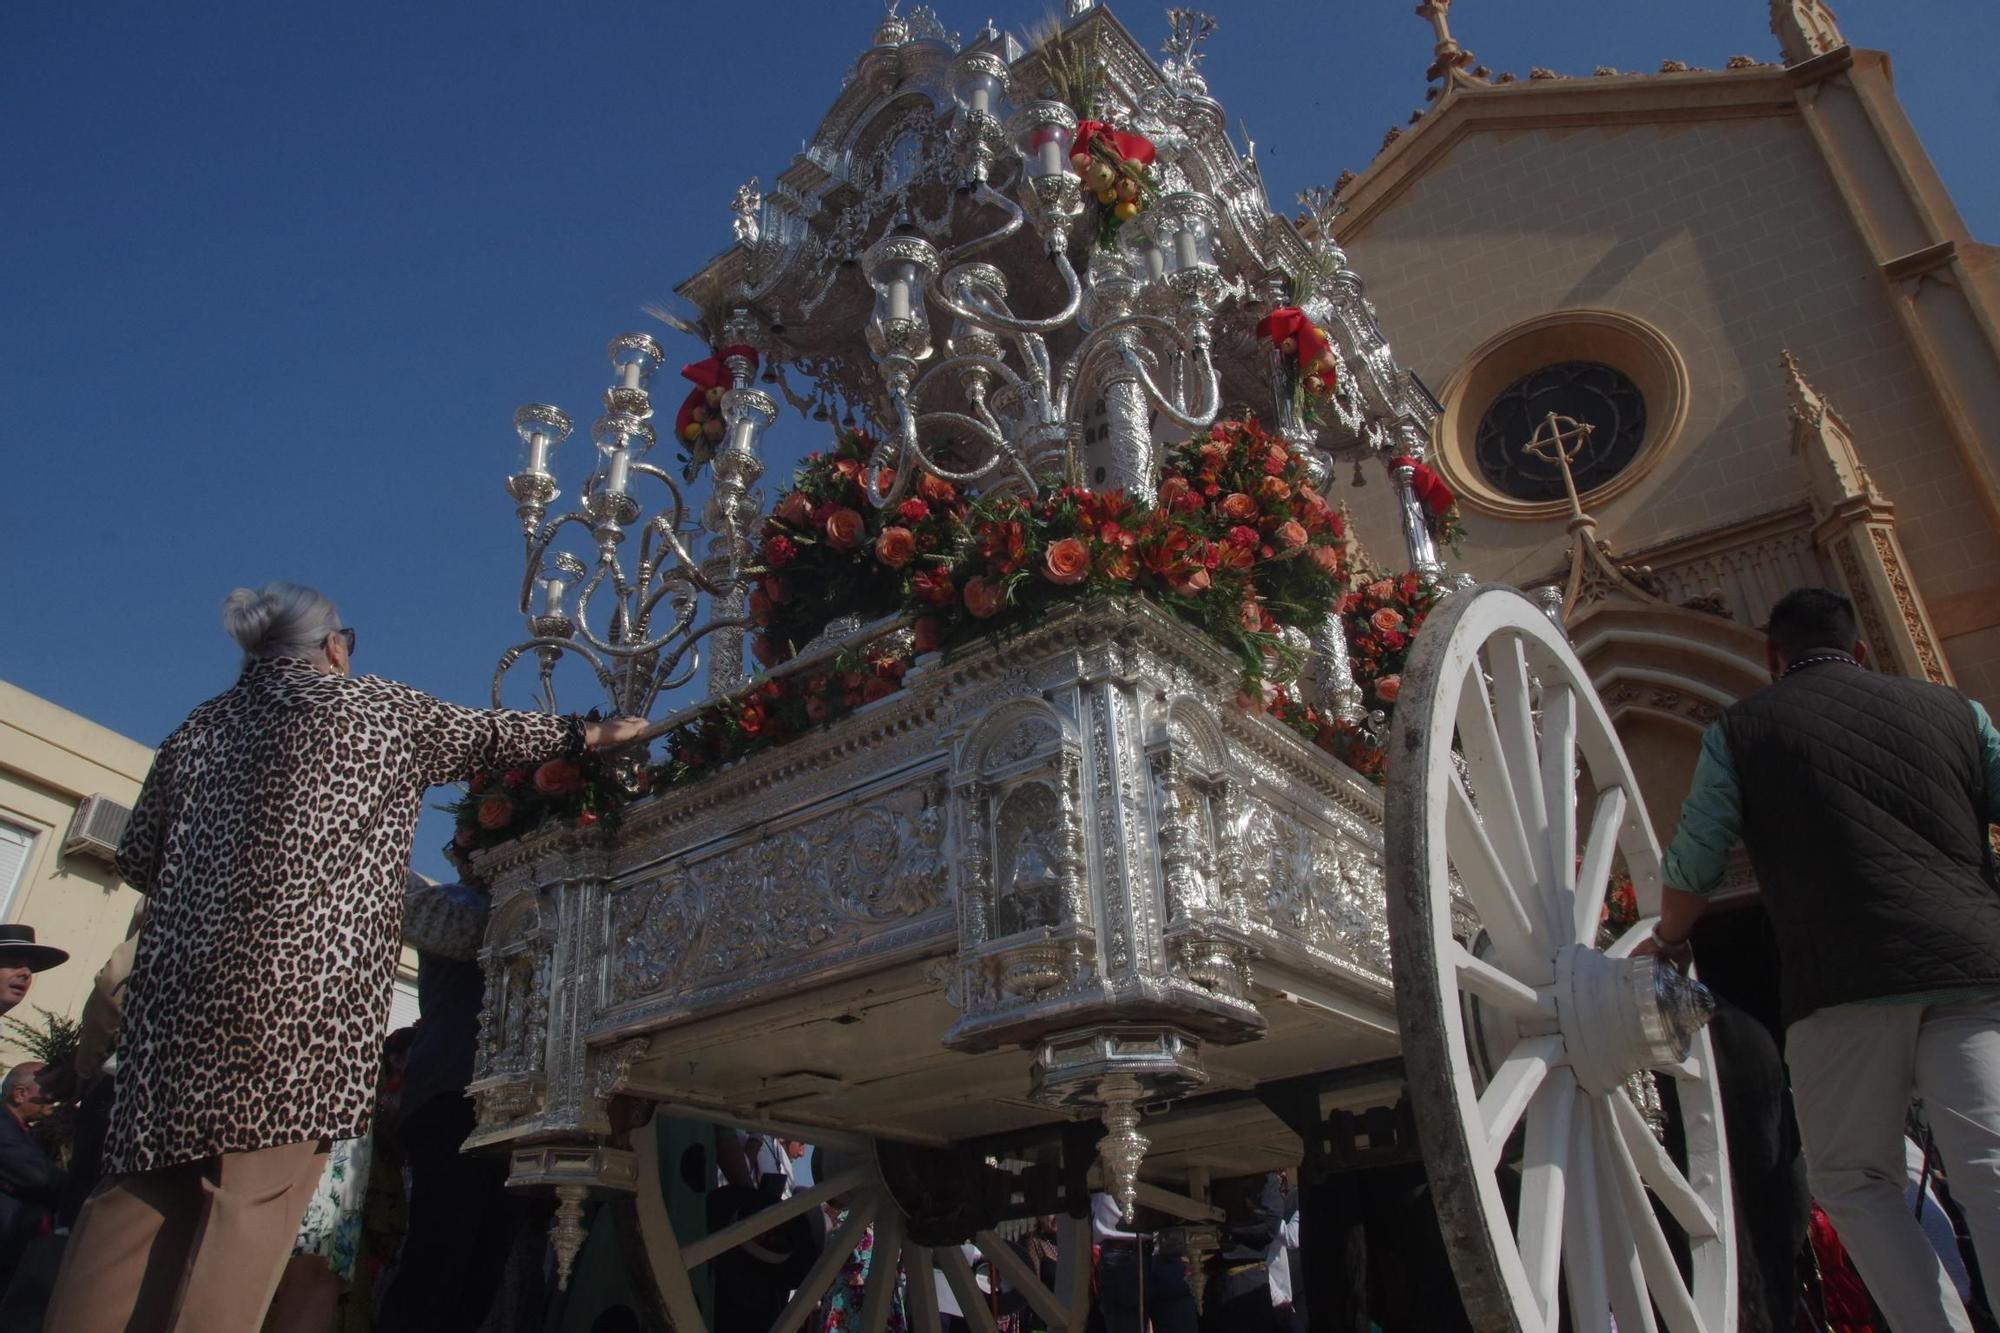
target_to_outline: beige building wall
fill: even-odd
[[[0,823],[28,833],[34,841],[18,883],[3,909],[5,920],[34,926],[38,940],[69,951],[70,961],[37,975],[27,1000],[10,1015],[35,1025],[41,1021],[33,1006],[73,1017],[79,1013],[97,968],[125,935],[139,898],[104,861],[63,853],[62,844],[80,802],[97,793],[131,807],[153,758],[151,749],[5,682],[0,682]],[[20,1054],[13,1042],[0,1042],[0,1063],[11,1064]]]
[[[1442,391],[1463,371],[1476,348],[1514,325],[1559,310],[1609,310],[1653,326],[1686,363],[1687,413],[1679,434],[1634,485],[1591,508],[1613,548],[1625,553],[1803,503],[1805,478],[1792,452],[1780,348],[1791,348],[1816,388],[1846,417],[1868,470],[1895,509],[1912,572],[1926,602],[1977,603],[2000,590],[2000,530],[1953,437],[1893,303],[1900,299],[1881,275],[1804,120],[1774,99],[1708,119],[1692,97],[1685,117],[1533,125],[1531,118],[1426,126],[1360,179],[1340,235],[1403,361]],[[1521,522],[1467,512],[1466,566],[1482,578],[1520,581],[1555,572],[1566,544],[1561,518]],[[1939,625],[1959,686],[1990,704],[2000,703],[2000,625],[1955,634]],[[1396,524],[1380,481],[1346,493],[1362,533],[1384,558],[1394,555]],[[1478,93],[1482,98],[1536,98],[1539,87]]]

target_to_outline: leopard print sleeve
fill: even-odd
[[[475,710],[442,701],[406,686],[372,681],[384,690],[386,703],[401,716],[412,742],[418,778],[427,787],[470,779],[476,774],[502,768],[530,766],[583,751],[583,723],[573,718],[509,710]]]
[[[150,894],[155,887],[167,830],[177,799],[175,791],[174,760],[180,742],[180,732],[176,731],[159,747],[120,840],[115,859],[119,876],[141,894]]]

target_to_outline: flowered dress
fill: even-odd
[[[823,1333],[841,1333],[859,1324],[867,1278],[871,1266],[874,1232],[871,1226],[864,1230],[857,1246],[822,1305],[823,1321],[819,1326]],[[891,1288],[892,1302],[886,1325],[887,1333],[908,1333],[909,1328],[904,1309],[904,1277],[900,1272]],[[846,1221],[847,1211],[826,1207],[829,1233],[836,1232]]]

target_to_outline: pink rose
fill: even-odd
[[[865,531],[864,521],[860,513],[850,508],[840,507],[825,519],[824,528],[828,543],[833,549],[844,552],[856,549],[860,544]]]
[[[1384,703],[1394,703],[1400,692],[1400,675],[1394,674],[1381,677],[1374,684],[1374,690],[1377,698]]]
[[[1295,520],[1288,520],[1279,526],[1276,535],[1287,550],[1294,550],[1305,545],[1309,539],[1305,527]]]
[[[890,526],[883,529],[876,541],[876,559],[882,564],[893,569],[901,568],[913,558],[916,548],[914,536],[906,527]]]
[[[1051,582],[1061,585],[1075,585],[1088,575],[1090,563],[1088,551],[1082,540],[1072,537],[1059,540],[1051,544],[1045,554],[1043,574]]]
[[[1402,614],[1393,608],[1385,607],[1376,611],[1370,618],[1370,623],[1377,630],[1385,633],[1402,630],[1404,622]]]
[[[810,525],[811,504],[801,491],[793,491],[787,495],[773,511],[773,517],[795,528],[804,528]]]

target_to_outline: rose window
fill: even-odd
[[[1528,454],[1525,448],[1551,412],[1589,425],[1594,429],[1569,464],[1580,494],[1609,482],[1633,460],[1645,439],[1647,419],[1646,401],[1633,381],[1621,371],[1601,362],[1573,361],[1548,365],[1519,378],[1497,395],[1479,424],[1473,452],[1482,477],[1495,489],[1512,498],[1532,502],[1563,499],[1565,492],[1560,467]]]

